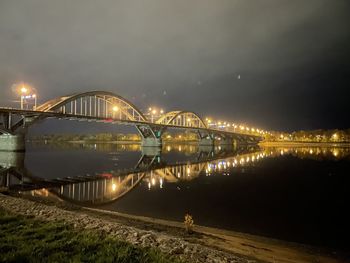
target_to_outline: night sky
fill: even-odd
[[[37,88],[41,102],[54,97],[89,90],[104,90],[114,92],[130,100],[140,108],[145,109],[152,105],[162,107],[166,110],[184,109],[194,111],[205,117],[209,116],[223,120],[230,120],[266,129],[287,131],[303,129],[332,128],[350,128],[350,17],[350,2],[345,0],[288,0],[263,1],[257,0],[223,1],[219,0],[129,1],[62,0],[58,1],[36,0],[17,1],[9,0],[0,0],[0,106],[12,106],[16,97],[10,89],[14,83],[25,81]]]

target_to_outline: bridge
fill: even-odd
[[[199,115],[193,112],[181,110],[177,111],[171,111],[163,114],[156,120],[150,120],[134,105],[126,99],[114,93],[103,91],[92,91],[59,97],[48,101],[37,107],[33,110],[28,110],[0,107],[0,150],[11,151],[25,151],[25,135],[28,128],[32,125],[46,119],[51,118],[81,121],[128,125],[134,126],[142,137],[142,146],[162,147],[162,136],[167,129],[178,129],[194,131],[198,135],[199,145],[213,145],[216,143],[225,145],[242,144],[255,144],[262,140],[261,136],[250,134],[246,134],[231,130],[228,128],[224,129],[208,127]]]

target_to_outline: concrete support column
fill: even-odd
[[[218,143],[218,145],[233,145],[233,139],[231,138],[220,138],[222,139],[217,141]]]
[[[160,138],[150,137],[146,137],[148,138],[142,138],[141,146],[144,147],[161,147],[162,145],[162,139]]]
[[[141,147],[141,149],[142,155],[147,156],[159,156],[161,155],[161,151],[162,151],[161,147]]]
[[[0,151],[14,151],[12,152],[21,151],[25,151],[25,135],[23,134],[18,134],[14,135],[8,134],[2,134],[4,135],[0,135]]]
[[[200,138],[199,141],[199,146],[214,146],[214,139],[213,139],[210,137],[206,137],[204,138]]]

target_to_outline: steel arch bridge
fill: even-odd
[[[36,108],[37,111],[66,113],[76,115],[95,117],[116,118],[120,120],[141,121],[147,122],[145,117],[140,110],[138,110],[136,106],[124,98],[116,94],[104,91],[92,91],[83,93],[60,97],[48,101]]]
[[[159,118],[156,122],[156,123],[166,125],[171,125],[175,126],[188,127],[201,128],[205,129],[207,128],[204,122],[196,113],[187,111],[172,111],[166,113]]]
[[[24,150],[24,134],[29,126],[44,119],[51,118],[95,122],[100,122],[116,124],[132,125],[136,127],[142,138],[142,146],[162,146],[162,135],[166,129],[172,128],[190,130],[197,132],[201,145],[212,145],[216,142],[222,144],[245,143],[256,143],[262,139],[260,136],[243,134],[233,131],[226,131],[207,127],[201,117],[194,112],[182,110],[167,112],[154,122],[146,118],[142,111],[129,101],[121,96],[108,91],[91,91],[54,98],[48,101],[39,106],[34,110],[24,110],[9,108],[0,108],[0,150],[9,150],[11,151]]]

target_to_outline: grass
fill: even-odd
[[[28,217],[13,215],[1,209],[0,210],[0,262],[149,262],[170,263],[179,261],[161,253],[155,249],[141,248],[119,240],[110,237],[105,234],[87,230],[78,230],[73,227],[62,222],[49,222],[36,220]]]

